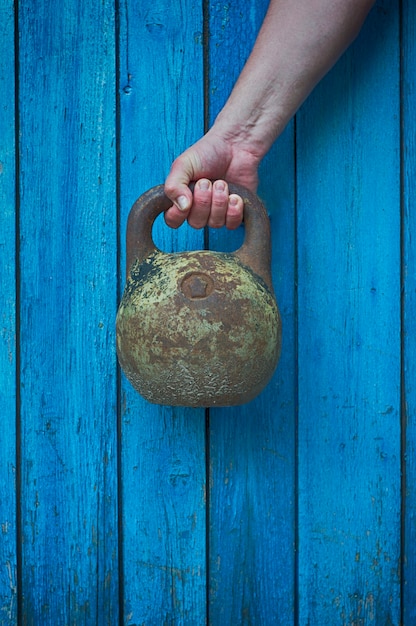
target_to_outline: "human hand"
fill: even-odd
[[[235,229],[241,224],[243,216],[243,200],[238,194],[229,194],[228,182],[240,184],[253,191],[257,189],[258,179],[257,172],[258,160],[247,151],[235,147],[212,130],[175,160],[165,183],[165,193],[175,204],[165,212],[165,221],[171,228],[177,228],[187,219],[189,224],[196,229],[208,226],[215,228],[225,226],[230,229]],[[193,193],[188,184],[195,181]]]

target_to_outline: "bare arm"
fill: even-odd
[[[166,212],[165,220],[171,227],[177,227],[186,219],[194,227],[225,225],[233,229],[240,224],[242,215],[242,200],[238,197],[229,196],[224,180],[239,183],[253,190],[257,189],[259,164],[275,140],[316,85],[334,64],[358,34],[374,0],[272,0],[251,54],[229,98],[208,133],[175,160],[165,184],[166,193],[176,205]],[[193,196],[187,184],[192,181],[197,181]],[[217,179],[213,186],[208,179]]]

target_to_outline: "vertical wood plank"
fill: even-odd
[[[416,330],[415,318],[416,302],[416,251],[414,235],[416,231],[416,207],[414,191],[416,176],[416,128],[415,119],[416,95],[416,6],[413,2],[405,0],[402,5],[403,14],[402,19],[402,83],[403,175],[403,268],[404,305],[403,326],[404,404],[403,428],[406,438],[404,450],[405,454],[405,502],[403,577],[404,592],[403,597],[403,625],[410,626],[416,622],[416,489],[416,391],[415,387],[416,373],[416,346],[415,342]]]
[[[115,315],[117,288],[115,173],[115,30],[113,1],[82,4],[75,0],[37,3],[21,0],[19,7],[20,56],[20,120],[21,288],[22,534],[22,623],[38,625],[75,624],[116,624],[118,619],[117,492]]]
[[[299,288],[299,618],[300,624],[400,624],[400,210],[398,1],[379,1],[371,13],[357,42],[316,90],[297,115],[297,161]]]
[[[283,338],[282,355],[276,374],[266,389],[257,399],[245,406],[210,410],[210,531],[209,535],[210,591],[209,622],[213,624],[291,624],[294,618],[295,470],[294,460],[295,442],[295,383],[294,296],[294,166],[293,130],[292,124],[266,158],[261,167],[259,194],[267,206],[271,219],[273,260],[272,271],[276,295],[283,318]],[[252,2],[242,10],[242,6],[215,2],[210,4],[209,102],[212,122],[225,101],[250,51],[269,2]],[[221,250],[235,249],[239,243],[238,237],[222,228],[219,232],[210,230],[210,248]]]
[[[122,467],[124,624],[204,624],[206,611],[205,494],[205,411],[155,406],[141,398],[122,377]],[[130,0],[120,3],[120,160],[122,282],[125,278],[125,229],[129,210],[136,198],[149,188],[164,181],[174,157],[202,135],[204,114],[203,94],[202,3],[185,0],[171,4],[165,0],[147,1]],[[161,216],[154,229],[155,243],[167,252],[203,247],[203,233],[184,226],[176,231],[166,228]]]
[[[0,42],[0,228],[0,356],[0,403],[2,420],[0,454],[0,622],[2,626],[15,624],[17,619],[16,539],[16,352],[15,263],[16,259],[15,242],[15,91],[14,18],[13,1],[3,0],[0,4],[0,23],[2,27]]]

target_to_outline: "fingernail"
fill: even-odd
[[[178,208],[182,211],[184,211],[188,209],[188,198],[187,200],[186,196],[179,196],[177,199],[177,204]]]
[[[233,206],[235,206],[237,205],[239,201],[239,197],[236,195],[230,195],[229,198],[229,204]]]
[[[205,179],[201,179],[198,184],[199,188],[204,191],[209,189],[210,183],[209,185],[209,181]]]
[[[225,186],[224,182],[220,181],[216,181],[215,186],[216,190],[219,191],[223,191],[225,190]]]

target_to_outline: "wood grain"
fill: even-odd
[[[262,163],[259,193],[270,213],[273,257],[272,272],[275,290],[283,320],[283,342],[281,359],[272,381],[257,399],[244,407],[210,410],[210,484],[209,511],[210,591],[209,624],[291,624],[294,618],[295,582],[295,421],[294,260],[294,163],[293,124]],[[210,3],[210,63],[209,102],[211,123],[227,97],[251,48],[267,7],[267,1],[245,7]],[[244,233],[234,236],[222,229],[210,232],[210,248],[222,250],[236,249]]]
[[[0,201],[0,378],[1,436],[0,459],[0,625],[11,626],[16,623],[17,615],[16,490],[16,310],[15,301],[16,295],[15,172],[15,119],[14,44],[14,15],[12,2],[0,2],[0,22],[2,26],[0,41]]]
[[[399,624],[400,618],[400,173],[399,164],[400,133],[399,120],[399,15],[397,2],[377,2],[359,38],[297,115],[298,272],[299,468],[299,624]]]
[[[343,624],[412,626],[416,621],[416,504],[415,341],[416,274],[414,188],[415,173],[415,61],[416,5],[409,0],[378,0],[356,42],[313,93],[262,164],[259,192],[271,217],[274,287],[283,318],[283,354],[274,378],[259,398],[247,406],[207,411],[155,406],[144,402],[118,372],[115,351],[115,316],[125,277],[125,230],[129,209],[139,194],[164,181],[173,158],[198,138],[223,105],[250,50],[267,6],[267,1],[232,4],[127,0],[87,4],[0,0],[0,320],[0,405],[2,422],[0,456],[0,626],[31,625],[246,624]],[[187,227],[169,230],[159,218],[153,232],[156,244],[167,252],[204,247],[204,233]],[[207,240],[211,249],[234,250],[244,238],[244,227],[235,232],[210,231]]]
[[[114,341],[115,307],[117,291],[116,261],[117,255],[115,183],[115,29],[113,3],[107,0],[82,6],[76,1],[34,3],[26,0],[19,2],[20,57],[19,96],[20,131],[21,351],[21,391],[22,559],[21,618],[24,624],[116,624],[118,617],[116,373]]]
[[[402,6],[402,83],[403,175],[402,179],[403,183],[403,256],[402,260],[403,282],[403,391],[404,395],[402,427],[405,439],[403,447],[405,476],[403,497],[404,505],[404,520],[403,591],[403,624],[410,625],[416,622],[416,529],[415,525],[416,505],[416,464],[415,460],[416,446],[416,396],[415,392],[416,368],[416,345],[415,341],[416,331],[415,319],[416,303],[416,252],[415,243],[416,221],[416,208],[414,188],[416,177],[416,128],[415,119],[416,97],[416,6],[413,2],[405,1]]]
[[[123,507],[122,530],[124,605],[124,624],[204,624],[206,609],[205,439],[205,411],[153,406],[141,398],[122,377],[121,483]],[[125,229],[128,212],[137,197],[154,185],[163,183],[174,158],[203,133],[203,93],[202,4],[183,0],[175,3],[140,1],[121,4],[120,23],[120,131],[121,273],[123,287],[125,258]],[[166,252],[203,247],[203,233],[183,226],[177,232],[168,228],[160,217],[153,231],[155,243]]]

